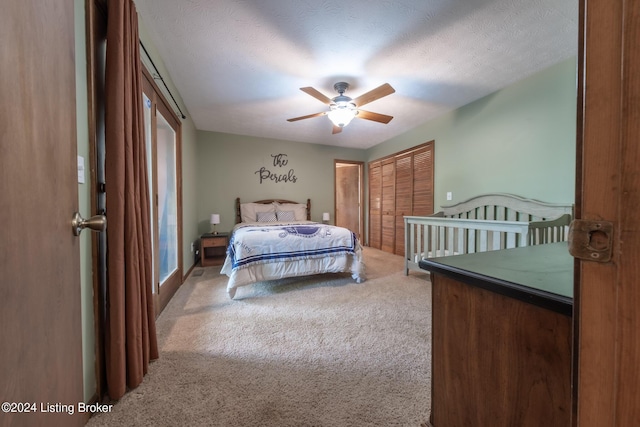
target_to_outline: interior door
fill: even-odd
[[[381,250],[394,254],[395,246],[395,162],[393,158],[382,162],[381,171],[382,188],[381,207]]]
[[[346,228],[354,232],[361,240],[363,233],[363,188],[362,178],[363,174],[363,162],[358,162],[342,161],[336,160],[334,168],[335,178],[335,225]]]
[[[382,181],[381,162],[369,163],[369,218],[369,232],[368,243],[371,248],[381,249],[381,213]]]
[[[42,412],[41,403],[76,405],[83,400],[81,310],[79,260],[79,239],[72,234],[71,219],[78,206],[74,37],[74,1],[8,0],[3,3],[0,19],[0,94],[0,130],[0,193],[3,199],[0,214],[0,268],[2,272],[0,310],[0,394],[2,402],[35,403],[38,409],[30,414],[14,412],[0,414],[0,425],[25,426],[29,425],[68,426],[83,424],[82,413]]]
[[[412,186],[413,174],[413,155],[409,153],[395,158],[395,250],[395,254],[404,256],[404,215],[412,215],[412,196],[413,190]]]
[[[412,215],[417,216],[426,216],[435,213],[434,204],[434,157],[435,141],[429,141],[425,147],[418,150],[413,153],[412,177],[412,198],[413,202],[412,209]]]

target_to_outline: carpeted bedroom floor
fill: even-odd
[[[235,300],[229,300],[226,291],[226,277],[219,274],[220,267],[196,268],[156,321],[161,358],[152,363],[143,383],[114,405],[111,413],[96,415],[88,422],[89,426],[373,426],[419,426],[428,419],[430,407],[430,301],[431,285],[426,274],[412,272],[407,278],[403,273],[403,258],[365,247],[364,253],[368,280],[358,285],[347,275],[326,275],[250,285],[239,289]]]

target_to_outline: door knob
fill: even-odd
[[[97,215],[92,217],[88,219],[84,219],[78,212],[75,212],[72,219],[72,226],[73,232],[75,236],[79,236],[83,229],[88,228],[98,232],[106,230],[107,225],[107,221],[106,216],[102,215]]]

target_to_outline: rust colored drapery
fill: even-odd
[[[111,399],[120,399],[128,388],[134,388],[141,383],[151,360],[156,359],[158,354],[152,294],[152,252],[150,232],[149,197],[145,149],[141,70],[137,12],[132,0],[108,0],[108,13],[105,83],[105,161],[107,232],[107,310],[105,330],[106,379],[108,392]]]

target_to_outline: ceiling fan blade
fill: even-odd
[[[299,89],[302,90],[302,91],[328,105],[332,103],[331,99],[312,87],[304,87]]]
[[[391,94],[396,90],[387,83],[386,83],[366,93],[361,95],[352,101],[359,107]]]
[[[332,134],[336,134],[342,132],[342,127],[334,125],[333,128]]]
[[[320,113],[316,113],[304,116],[297,117],[295,118],[287,119],[287,121],[292,122],[305,119],[322,116],[327,114],[327,112],[318,112]]]
[[[390,122],[394,117],[378,113],[368,111],[364,110],[358,110],[358,114],[354,117],[363,119],[370,120],[386,124]]]

